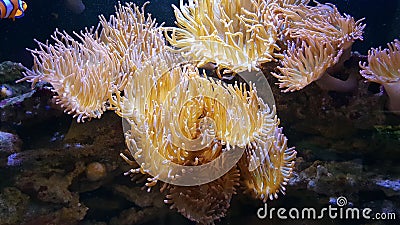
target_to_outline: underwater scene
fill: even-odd
[[[0,0],[0,225],[127,225],[224,224],[228,225],[297,224],[398,224],[400,215],[400,14],[400,0],[371,1],[367,0],[152,0],[145,1],[85,0]]]

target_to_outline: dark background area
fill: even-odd
[[[367,54],[368,49],[372,47],[386,46],[387,43],[400,38],[400,0],[381,0],[377,1],[371,0],[317,0],[321,3],[331,3],[337,6],[340,12],[353,16],[357,20],[362,18],[366,18],[362,22],[368,24],[364,30],[364,41],[356,41],[353,46],[353,50],[358,51],[363,54]]]
[[[8,60],[16,62],[20,62],[24,65],[28,67],[32,65],[32,57],[26,48],[33,49],[37,47],[34,39],[43,42],[50,39],[56,28],[60,30],[65,30],[69,33],[81,30],[87,27],[97,26],[99,21],[98,16],[102,14],[108,19],[110,14],[114,14],[115,10],[114,6],[119,2],[116,0],[83,0],[85,7],[84,13],[76,14],[67,8],[65,4],[65,0],[24,0],[28,6],[26,11],[24,17],[17,19],[13,21],[9,19],[0,19],[0,62]],[[172,1],[160,0],[152,0],[146,7],[146,12],[151,13],[153,17],[157,18],[158,23],[166,22],[165,24],[174,25],[174,15],[171,3],[179,4],[179,0]],[[147,0],[120,0],[121,3],[128,2],[134,2],[141,7]]]
[[[75,14],[70,10],[65,7],[64,0],[26,0],[28,7],[25,16],[14,21],[7,19],[0,20],[0,62],[7,60],[23,63],[27,67],[32,66],[32,58],[26,48],[35,48],[36,46],[34,39],[44,42],[49,38],[56,28],[70,32],[97,25],[98,21],[98,15],[103,14],[108,18],[109,15],[114,13],[114,7],[118,1],[116,0],[83,0],[86,7],[85,11],[81,14]],[[336,5],[341,13],[351,14],[356,20],[364,17],[367,24],[364,35],[364,42],[358,41],[354,44],[353,49],[365,55],[370,47],[375,47],[382,46],[400,36],[400,0],[387,0],[383,1],[361,0],[320,0],[321,3],[330,2]],[[146,11],[150,13],[156,18],[159,23],[165,22],[165,25],[172,26],[174,23],[174,16],[171,4],[179,5],[179,0],[150,0],[150,4],[146,7]],[[136,4],[141,5],[147,0],[135,0]],[[120,2],[130,2],[125,0]]]

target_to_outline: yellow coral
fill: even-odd
[[[213,81],[199,74],[198,70],[189,64],[184,66],[173,63],[174,57],[167,54],[162,54],[149,61],[131,77],[125,88],[124,97],[118,94],[110,101],[116,108],[118,114],[129,121],[129,128],[125,136],[131,155],[139,161],[140,168],[131,170],[130,173],[148,173],[155,177],[148,179],[147,186],[152,187],[160,179],[169,183],[177,182],[179,176],[183,176],[180,170],[175,170],[165,166],[168,161],[181,165],[196,167],[207,164],[218,158],[224,152],[237,150],[232,150],[235,146],[246,147],[245,155],[239,164],[245,187],[258,198],[264,200],[276,198],[279,191],[284,193],[284,187],[292,173],[296,151],[292,148],[287,147],[287,140],[278,127],[279,121],[275,114],[275,110],[268,107],[258,98],[254,89],[246,90],[244,86],[228,85]],[[186,188],[173,186],[173,190],[190,193],[191,187]],[[198,216],[194,216],[193,212],[185,212],[189,218],[200,221]],[[202,176],[213,177],[213,171],[204,170]],[[129,163],[134,164],[127,156],[123,156]],[[175,204],[182,202],[174,196]],[[183,205],[175,205],[180,210]],[[206,186],[210,184],[198,183]],[[216,192],[213,196],[219,196]]]
[[[368,52],[368,64],[359,62],[362,69],[360,72],[363,77],[373,82],[379,83],[383,85],[387,94],[389,97],[388,108],[394,113],[400,115],[400,41],[394,39],[394,42],[389,43],[387,48],[382,50],[381,48],[373,49]]]
[[[65,111],[77,117],[78,122],[82,122],[87,118],[100,118],[102,114],[108,107],[107,100],[116,88],[122,90],[128,79],[145,60],[165,50],[165,41],[156,23],[150,16],[146,18],[144,14],[144,8],[140,11],[138,7],[132,3],[128,3],[123,7],[120,3],[116,9],[116,15],[111,16],[108,22],[104,16],[100,16],[100,23],[102,27],[100,35],[98,31],[87,31],[76,34],[77,40],[67,34],[56,31],[52,38],[56,43],[52,45],[38,42],[41,50],[31,50],[35,60],[34,70],[28,70],[24,79],[35,83],[39,81],[49,82],[53,86],[54,92],[59,93],[56,97],[58,104],[65,108]]]
[[[56,103],[61,105],[68,114],[73,114],[77,118],[78,122],[82,122],[87,118],[100,118],[102,114],[106,109],[106,105],[108,97],[108,93],[116,79],[118,79],[118,72],[117,56],[109,51],[107,47],[97,39],[97,31],[93,32],[86,31],[76,35],[78,41],[66,33],[56,31],[52,38],[56,43],[52,45],[38,42],[40,50],[31,50],[34,57],[34,68],[25,73],[26,77],[21,80],[29,80],[34,84],[39,81],[47,82],[51,84],[56,95]]]
[[[144,11],[145,6],[149,2],[146,2],[140,11],[139,7],[132,3],[127,3],[124,5],[118,4],[115,15],[111,15],[108,21],[106,19],[102,14],[100,17],[100,22],[102,29],[100,37],[103,42],[109,47],[111,52],[116,52],[119,58],[120,72],[120,79],[118,83],[119,89],[122,90],[129,76],[133,74],[137,68],[141,66],[143,62],[149,59],[153,56],[165,50],[165,40],[159,29],[160,27],[150,15],[146,17]]]
[[[273,200],[274,198],[278,198],[278,192],[285,194],[285,186],[291,177],[294,166],[294,160],[296,156],[296,152],[293,147],[288,149],[287,144],[287,138],[282,133],[282,128],[276,128],[271,136],[265,137],[268,140],[259,140],[249,147],[249,152],[246,156],[242,158],[239,164],[243,178],[242,181],[249,192],[256,197],[265,201],[268,199]],[[251,166],[255,163],[259,165],[256,167]]]
[[[281,62],[282,66],[278,68],[282,74],[271,73],[280,80],[279,87],[282,88],[286,88],[284,92],[299,90],[303,88],[312,82],[319,79],[329,67],[335,64],[338,60],[338,56],[335,49],[328,41],[321,43],[311,37],[309,39],[300,43],[289,43],[288,49],[284,57]]]
[[[275,16],[284,20],[284,28],[286,35],[288,35],[292,38],[298,38],[302,40],[306,40],[310,37],[316,38],[320,41],[324,41],[328,40],[336,49],[348,49],[356,39],[362,39],[362,35],[365,24],[361,23],[362,19],[357,21],[349,15],[342,15],[333,4],[319,4],[318,2],[317,6],[309,6],[301,4],[299,5],[293,5],[289,7],[275,7],[274,12]]]
[[[356,39],[362,39],[362,35],[365,25],[361,23],[362,20],[355,21],[353,17],[346,15],[342,16],[334,5],[330,4],[318,4],[315,6],[310,6],[303,4],[286,5],[284,4],[271,4],[271,17],[279,32],[280,39],[285,42],[288,42],[287,48],[281,61],[280,74],[272,73],[280,80],[279,87],[286,88],[284,92],[299,90],[314,81],[318,80],[317,84],[323,89],[347,92],[353,90],[356,85],[355,80],[352,76],[347,83],[331,76],[325,71],[337,64],[341,64],[350,57],[351,46]]]
[[[210,162],[220,155],[220,146],[225,145],[228,149],[232,146],[244,147],[257,137],[269,135],[278,122],[274,111],[270,110],[257,96],[254,88],[248,91],[242,86],[223,85],[220,81],[216,82],[211,79],[200,76],[198,70],[189,65],[182,68],[172,66],[159,56],[137,71],[125,88],[123,97],[118,95],[110,101],[116,106],[118,114],[127,119],[131,125],[131,132],[128,137],[132,155],[143,157],[145,162],[142,166],[142,171],[157,171],[160,177],[172,171],[158,171],[156,154],[160,154],[163,156],[160,160],[168,159],[177,164],[184,165],[197,165]],[[145,122],[152,125],[153,126],[145,126]],[[213,135],[206,135],[207,131]],[[208,145],[200,142],[212,143]]]
[[[368,64],[359,62],[362,69],[360,72],[363,77],[371,81],[382,84],[387,83],[394,83],[400,81],[400,43],[397,39],[392,42],[388,44],[388,48],[382,50],[381,48],[373,49],[368,51]]]
[[[262,12],[265,10],[266,2],[259,0],[237,0],[233,1],[223,0],[189,0],[189,4],[180,3],[180,9],[174,6],[176,19],[176,22],[179,28],[167,28],[171,33],[166,35],[167,39],[171,45],[181,50],[185,55],[194,60],[199,61],[198,66],[202,66],[208,63],[212,63],[216,64],[221,68],[227,68],[229,71],[238,72],[246,70],[258,70],[257,66],[262,63],[269,62],[274,60],[274,52],[280,48],[276,45],[277,34],[273,23],[265,19]]]

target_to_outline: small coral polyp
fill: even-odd
[[[388,48],[382,49],[381,47],[374,49],[369,50],[368,55],[368,64],[359,62],[362,69],[360,72],[363,77],[372,82],[380,83],[384,88],[389,98],[388,107],[393,113],[400,115],[400,41],[396,39],[392,42],[388,44]]]

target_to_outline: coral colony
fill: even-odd
[[[32,82],[44,81],[52,85],[57,103],[81,122],[95,118],[100,118],[105,110],[114,110],[127,124],[125,137],[129,152],[121,155],[134,168],[126,174],[133,176],[144,174],[150,175],[145,185],[150,189],[158,183],[166,195],[165,202],[189,219],[201,223],[209,224],[225,216],[232,196],[242,189],[254,197],[264,201],[276,199],[279,193],[285,193],[285,186],[292,173],[296,152],[293,147],[287,147],[287,139],[282,132],[274,106],[268,105],[261,99],[253,85],[240,83],[227,84],[207,76],[198,68],[212,68],[221,79],[246,71],[258,71],[266,66],[277,65],[275,72],[265,76],[275,76],[284,92],[291,92],[302,89],[314,81],[322,88],[330,90],[347,91],[346,82],[330,76],[329,69],[347,59],[354,41],[361,39],[365,25],[348,15],[340,13],[334,5],[317,3],[311,6],[308,0],[190,0],[185,4],[181,1],[179,7],[174,6],[177,27],[161,27],[140,8],[132,3],[116,6],[116,14],[107,19],[101,15],[98,28],[87,29],[72,35],[57,30],[52,37],[54,43],[39,43],[39,49],[31,50],[34,60],[34,67],[26,72],[24,80]],[[400,72],[400,43],[396,41],[388,45],[389,49],[374,49],[369,52],[368,65],[363,64],[361,74],[370,81],[382,83],[392,100],[389,109],[399,110],[399,101],[394,98],[399,96]],[[244,149],[243,156],[225,173],[209,182],[192,185],[177,185],[174,181],[180,175],[162,167],[162,163],[173,163],[177,165],[197,167],[212,162],[226,152]]]

